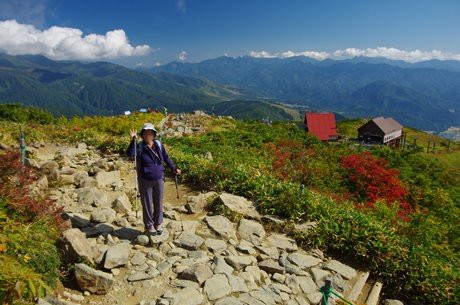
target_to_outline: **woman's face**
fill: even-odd
[[[151,130],[144,130],[142,133],[142,138],[145,142],[149,144],[153,142],[155,138],[155,132]]]

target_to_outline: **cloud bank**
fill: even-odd
[[[123,57],[147,55],[152,49],[147,45],[131,46],[124,30],[120,29],[109,31],[103,35],[93,33],[84,35],[80,29],[65,27],[54,26],[44,30],[40,30],[32,25],[23,24],[19,23],[15,20],[8,20],[4,21],[0,21],[0,50],[10,55],[43,55],[49,58],[57,60],[88,60],[113,59]]]
[[[401,60],[412,63],[417,62],[435,59],[442,60],[456,60],[460,61],[460,54],[444,52],[439,50],[423,51],[417,49],[408,51],[395,48],[381,47],[369,48],[364,49],[354,48],[349,48],[332,52],[316,51],[303,51],[299,52],[289,51],[281,52],[255,51],[251,51],[248,55],[258,58],[287,58],[295,56],[304,56],[313,58],[319,60],[323,60],[328,58],[335,59],[341,59],[359,56],[368,57],[382,57],[394,60]]]

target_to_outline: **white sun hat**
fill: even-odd
[[[142,135],[142,132],[145,130],[151,130],[155,132],[156,134],[157,132],[157,131],[152,123],[145,123],[139,133]]]

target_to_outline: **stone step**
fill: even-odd
[[[373,286],[366,300],[366,305],[377,305],[379,300],[380,293],[382,289],[383,284],[381,282],[377,281]]]
[[[357,302],[362,292],[367,280],[369,277],[370,273],[368,272],[361,272],[356,276],[356,281],[351,290],[347,295],[347,299],[351,301],[352,302]]]

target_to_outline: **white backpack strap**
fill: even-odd
[[[159,152],[162,156],[162,145],[160,141],[161,140],[156,140],[154,141],[158,144],[159,150]]]

